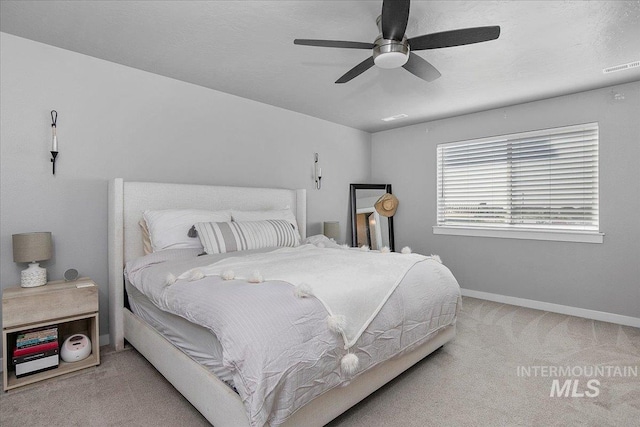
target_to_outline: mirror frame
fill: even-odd
[[[357,239],[356,216],[356,190],[360,189],[367,190],[383,190],[387,193],[392,194],[392,188],[391,184],[350,184],[350,199],[351,221],[351,246],[355,248]],[[388,217],[389,239],[389,247],[391,251],[395,251],[393,216]]]

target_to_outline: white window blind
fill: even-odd
[[[505,230],[564,231],[599,232],[598,161],[598,123],[585,124],[437,145],[437,184],[438,188],[437,221],[439,227],[490,228]]]

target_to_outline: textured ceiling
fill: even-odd
[[[407,32],[408,37],[459,28],[492,25],[501,25],[501,38],[486,43],[418,52],[442,73],[442,77],[430,84],[401,69],[384,70],[374,67],[347,84],[337,85],[334,80],[372,54],[367,50],[333,49],[293,45],[293,38],[335,39],[371,42],[379,35],[374,21],[381,11],[381,1],[1,1],[0,31],[280,107],[371,132],[451,116],[639,80],[640,67],[604,75],[603,68],[640,60],[640,1],[412,1]],[[381,118],[406,113],[408,118],[384,123]]]

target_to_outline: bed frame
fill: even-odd
[[[154,329],[125,307],[123,268],[126,262],[143,255],[142,233],[138,224],[144,210],[188,208],[216,210],[257,210],[290,208],[296,216],[302,238],[306,238],[306,190],[298,190],[135,182],[125,182],[120,177],[109,182],[109,212],[108,229],[109,263],[109,304],[110,344],[118,351],[124,349],[125,339],[140,353],[186,398],[199,410],[206,419],[217,427],[238,427],[250,425],[241,398],[212,373],[174,346]],[[412,350],[378,365],[354,378],[347,386],[335,388],[311,401],[287,420],[285,426],[322,426],[347,410],[414,364],[455,337],[455,325],[440,330],[428,341]]]

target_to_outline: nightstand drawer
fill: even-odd
[[[3,291],[2,310],[3,323],[2,327],[6,329],[19,325],[26,325],[80,314],[98,312],[98,287],[91,279],[80,279],[72,282],[50,282],[45,286],[33,288],[8,288]]]

